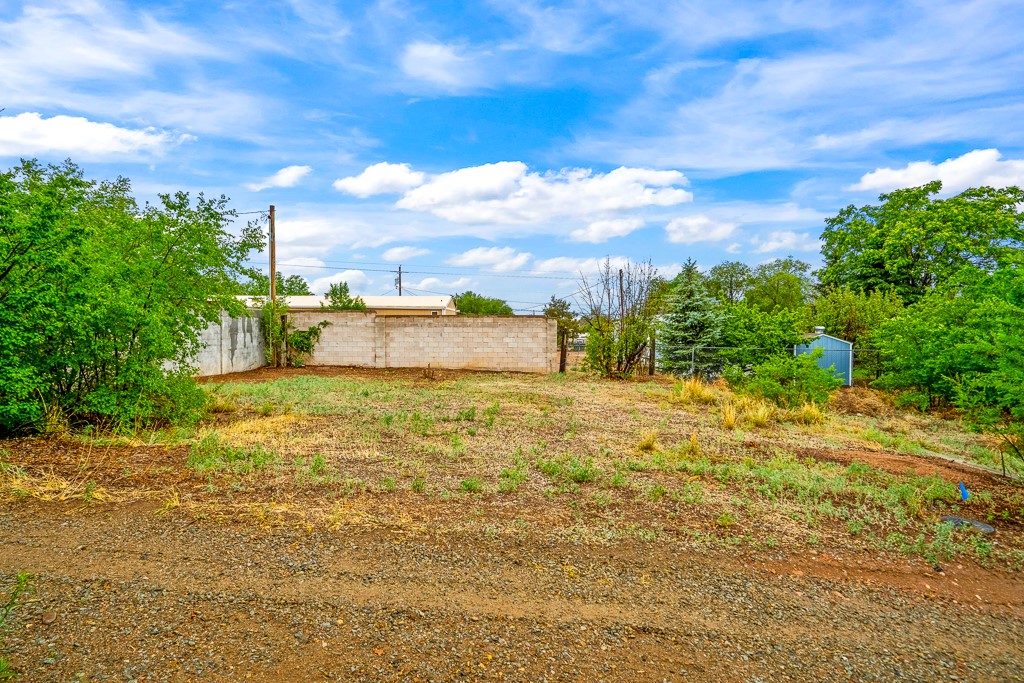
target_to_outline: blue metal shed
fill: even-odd
[[[834,366],[833,374],[844,381],[845,386],[853,386],[853,343],[823,333],[825,328],[816,328],[815,332],[806,336],[808,341],[804,344],[794,347],[794,355],[811,353],[816,349],[821,348],[824,354],[816,360],[820,368],[827,369]]]

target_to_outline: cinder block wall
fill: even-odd
[[[266,365],[264,342],[257,317],[248,316],[232,317],[222,310],[220,324],[210,324],[201,334],[201,341],[203,345],[193,362],[198,368],[198,376],[210,376],[250,370]]]
[[[378,316],[371,312],[335,311],[294,311],[289,314],[290,322],[298,329],[306,329],[324,320],[331,323],[322,333],[309,364],[390,368],[413,367],[431,367],[441,369],[469,369],[532,372],[551,372],[557,370],[556,321],[540,317]]]
[[[305,362],[310,365],[327,365],[369,367],[375,367],[375,322],[376,315],[372,312],[356,311],[291,311],[287,314],[290,325],[300,330],[307,329],[325,320],[332,323],[323,329],[313,357]]]

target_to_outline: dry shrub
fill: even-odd
[[[731,402],[724,402],[721,406],[721,423],[723,428],[733,430],[737,424],[737,413],[736,406]]]
[[[232,398],[216,393],[212,393],[209,405],[209,412],[215,414],[223,414],[236,412],[238,409],[238,404]]]
[[[761,400],[746,396],[741,396],[737,401],[737,407],[739,411],[741,420],[752,427],[763,427],[768,425],[777,419],[777,409],[774,405]]]
[[[658,432],[653,430],[643,432],[637,447],[640,452],[647,453],[655,452],[658,448],[657,442]]]
[[[787,411],[785,416],[786,420],[800,424],[808,425],[825,423],[826,417],[824,412],[815,402],[809,402]]]
[[[713,404],[717,402],[717,394],[699,377],[692,377],[678,382],[673,386],[672,393],[673,402],[681,404],[689,404],[694,403],[708,405]]]
[[[683,442],[676,446],[672,455],[677,458],[683,458],[693,460],[701,458],[705,455],[703,447],[699,443],[696,432],[692,432],[688,441]]]

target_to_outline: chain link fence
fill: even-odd
[[[656,345],[655,361],[657,373],[668,373],[667,360],[671,357],[676,374],[684,376],[700,375],[709,379],[718,378],[727,366],[735,365],[748,370],[772,356],[782,354],[794,355],[795,347],[727,347],[705,346],[669,347]],[[884,368],[880,349],[853,348],[853,383],[865,383],[875,380],[883,374]],[[573,339],[569,350],[574,353],[577,365],[585,352],[586,338]]]

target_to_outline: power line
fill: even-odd
[[[575,280],[578,278],[574,277],[566,277],[539,275],[523,275],[505,274],[481,272],[442,272],[420,271],[403,271],[407,274],[442,275],[448,276],[451,275],[462,275],[478,277],[506,278],[529,279]]]
[[[413,274],[443,276],[459,276],[489,278],[538,279],[567,281],[578,280],[574,277],[551,276],[545,275],[510,274],[492,273],[482,271],[474,272],[469,271],[453,272],[421,271],[403,270],[403,275]],[[338,271],[343,270],[336,267],[290,262],[278,262],[278,265],[323,270]],[[397,273],[398,270],[360,267],[350,269],[368,272],[380,272]]]

